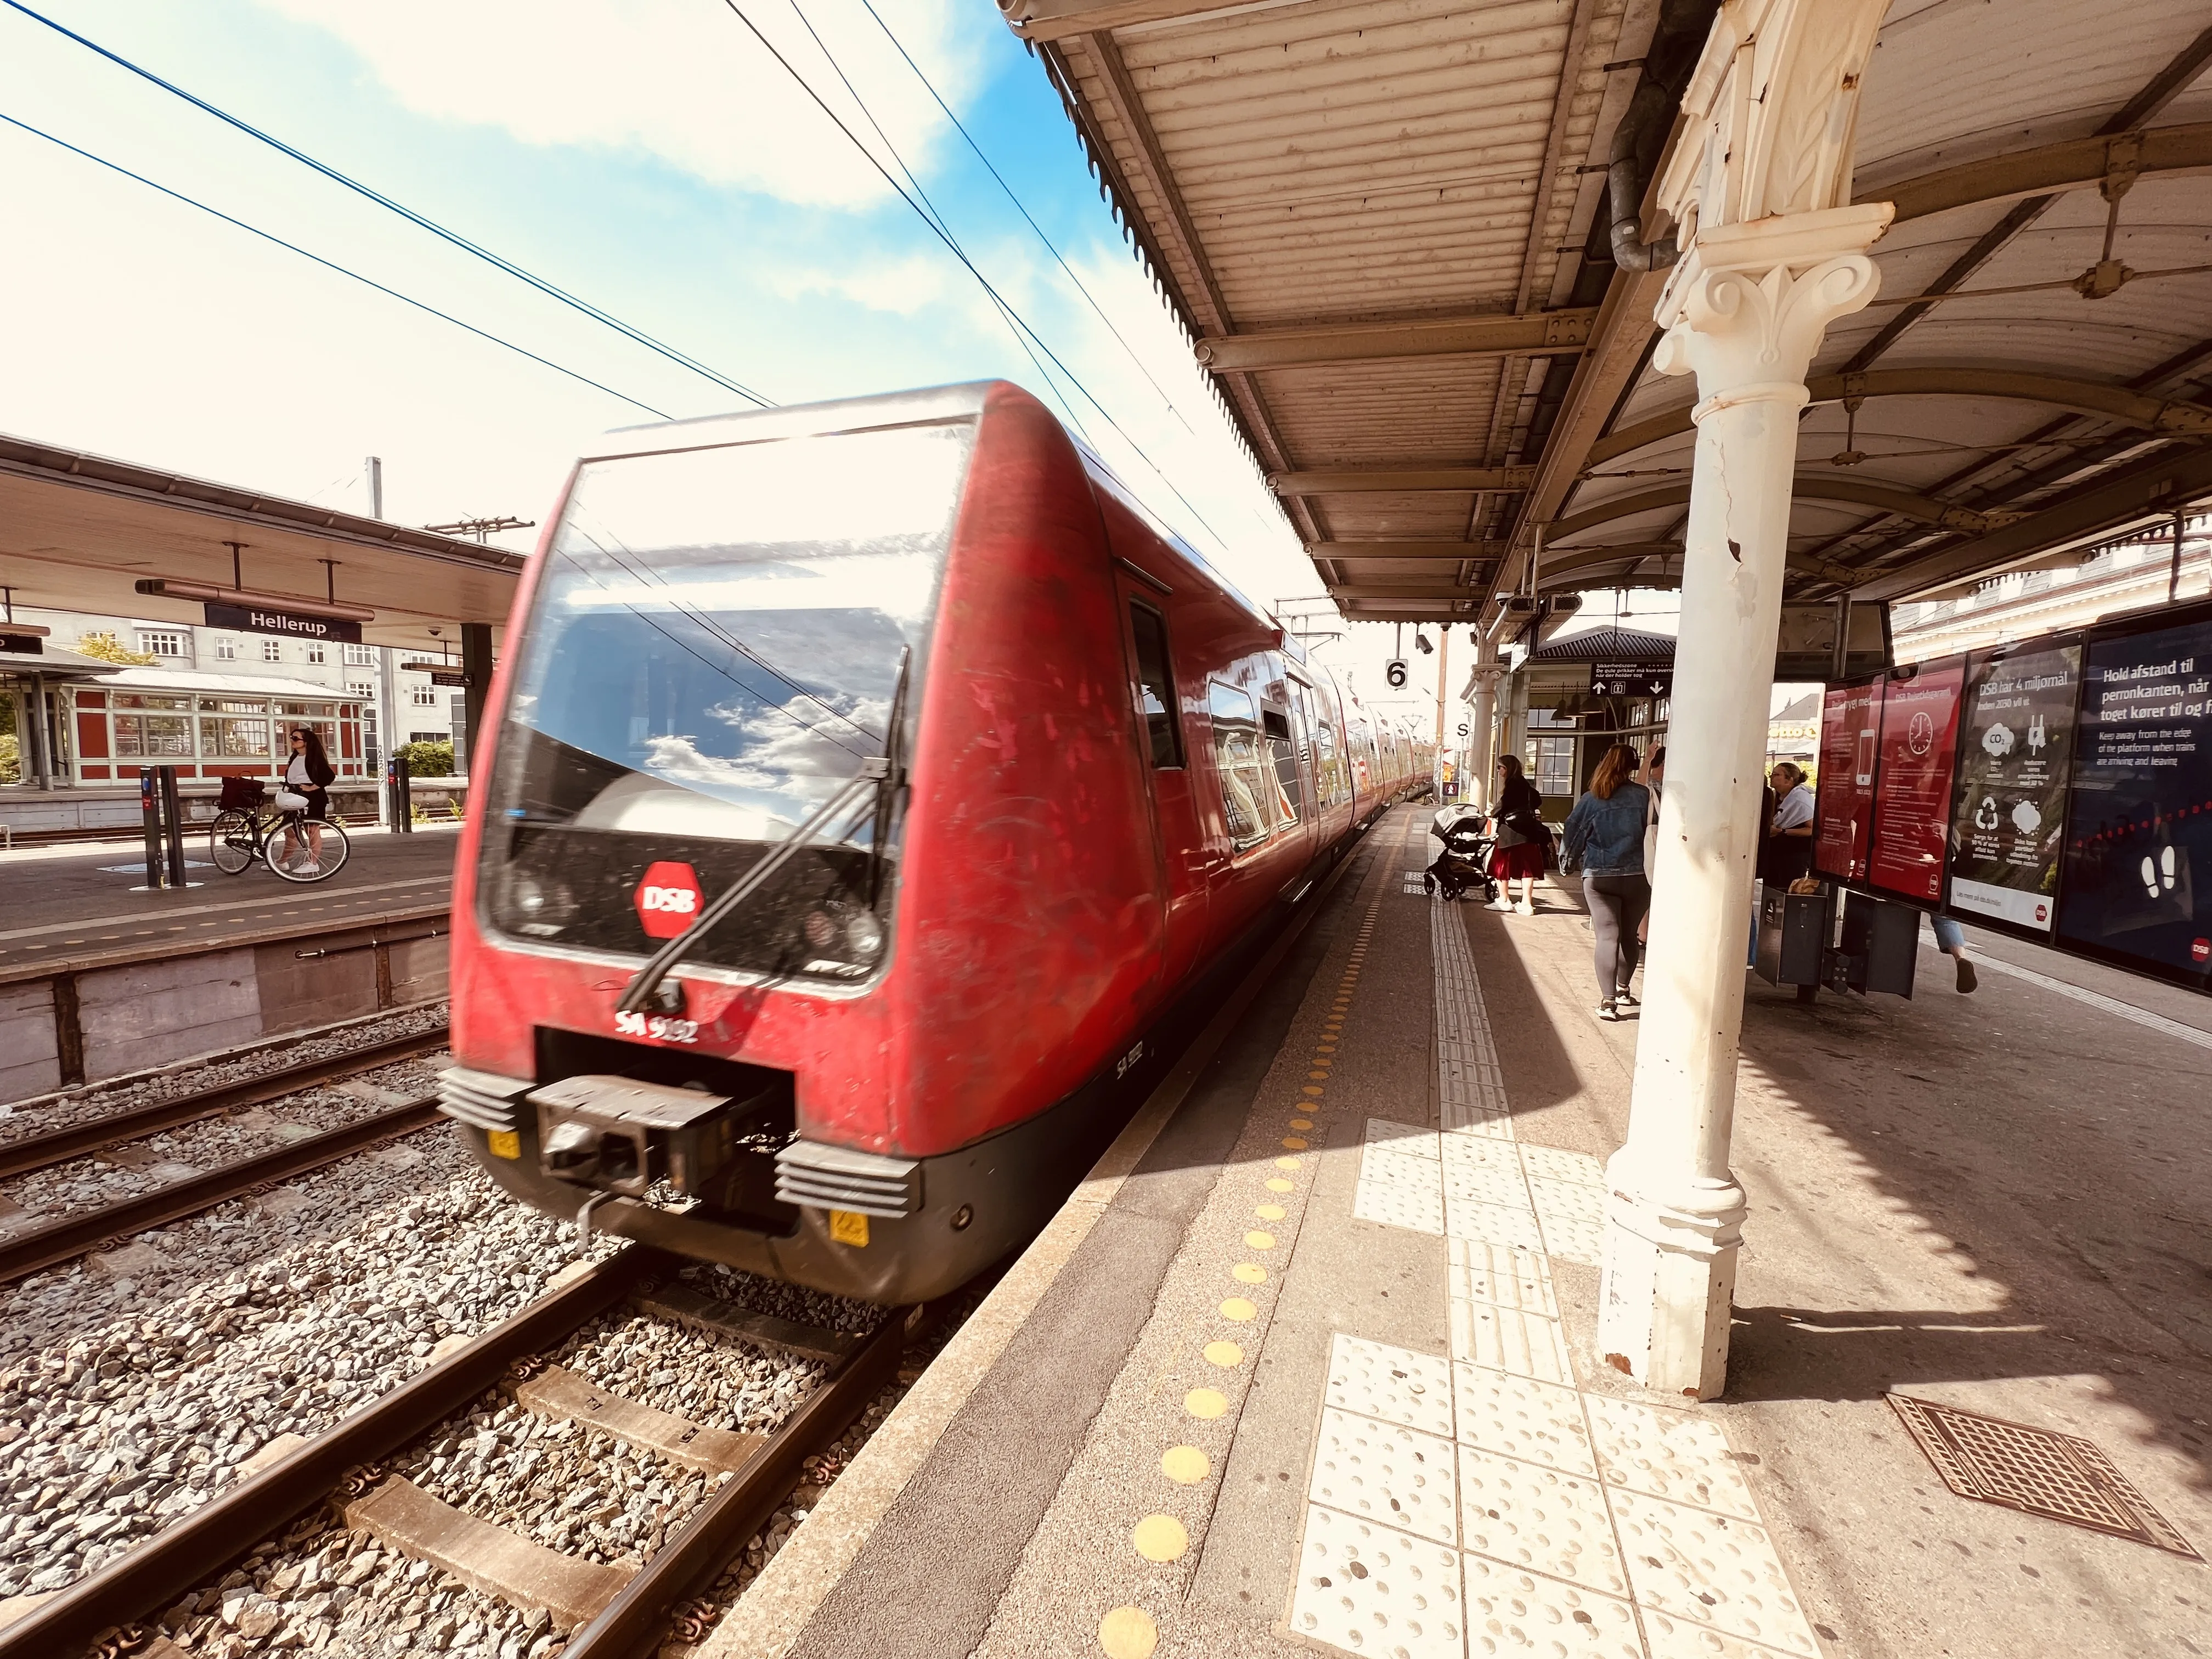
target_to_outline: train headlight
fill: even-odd
[[[870,909],[855,909],[845,922],[845,933],[847,944],[855,958],[865,963],[872,963],[880,956],[886,940],[882,921]]]
[[[522,872],[513,876],[507,890],[516,927],[521,931],[534,933],[551,933],[559,932],[575,915],[576,902],[568,887],[556,878]]]
[[[808,912],[803,921],[802,928],[807,945],[817,951],[830,950],[837,944],[838,930],[833,918],[823,910],[817,909]]]

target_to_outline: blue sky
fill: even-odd
[[[1126,480],[1224,571],[1261,601],[1319,592],[1316,579],[1100,198],[1055,94],[988,0],[876,0],[877,9],[1055,242],[1127,344],[1117,340],[947,121],[860,0],[797,0],[971,258],[1107,410],[1042,375],[976,283],[720,0],[31,0],[39,10],[782,403],[1001,375],[1063,404]],[[540,518],[585,435],[651,416],[19,131],[0,125],[9,250],[0,280],[10,325],[0,350],[0,430],[363,511],[362,456],[384,457],[387,515],[419,525],[476,514]],[[676,416],[737,407],[734,395],[541,295],[14,10],[0,9],[0,110]],[[740,0],[750,18],[888,164],[890,157],[787,0]],[[1388,630],[1368,627],[1350,655],[1387,656]]]

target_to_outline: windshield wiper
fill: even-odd
[[[706,907],[690,928],[665,945],[633,978],[617,1007],[619,1012],[678,1012],[683,1006],[680,983],[662,993],[662,983],[667,974],[721,921],[740,906],[819,834],[831,820],[872,788],[890,793],[893,763],[887,755],[864,759],[860,772],[732,886]]]
[[[884,854],[899,787],[904,782],[903,728],[913,647],[902,647],[899,666],[885,733],[884,757],[890,769],[877,799],[868,853],[866,902],[872,910],[879,902]]]

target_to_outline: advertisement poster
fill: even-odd
[[[2081,670],[2081,647],[2068,645],[2028,651],[1973,655],[1969,659],[1963,696],[1963,733],[1952,826],[1950,910],[2046,933],[2052,927],[2073,750],[2073,721]]]
[[[1924,666],[1913,678],[1892,676],[1885,687],[1879,726],[1879,771],[1875,799],[1873,843],[1869,873],[1871,884],[1916,901],[1935,902],[1942,894],[1950,822],[1953,772],[1964,662],[1961,659]]]
[[[2064,855],[2064,890],[2057,930],[2063,942],[2089,954],[2201,989],[2212,989],[2212,895],[2199,902],[2193,884],[2200,870],[2212,885],[2212,618],[2089,643]]]
[[[1863,881],[1868,872],[1882,682],[1878,679],[1863,686],[1832,688],[1825,693],[1819,744],[1814,864],[1819,872],[1844,881]]]

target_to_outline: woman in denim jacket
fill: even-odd
[[[1636,751],[1627,744],[1615,744],[1603,755],[1592,777],[1590,789],[1577,802],[1565,823],[1565,846],[1569,857],[1578,860],[1591,921],[1600,1000],[1595,1011],[1601,1019],[1615,1019],[1620,1005],[1638,1006],[1630,987],[1639,957],[1638,930],[1650,902],[1650,890],[1644,866],[1644,838],[1650,811],[1650,793],[1644,786],[1630,781],[1639,763]]]

